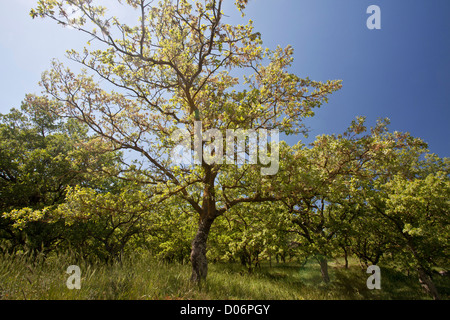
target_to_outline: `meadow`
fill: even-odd
[[[25,255],[16,255],[2,254],[0,258],[0,300],[427,300],[431,299],[422,289],[415,275],[404,274],[392,266],[381,266],[381,290],[368,290],[366,283],[369,276],[356,260],[351,260],[347,270],[340,259],[329,261],[330,283],[326,284],[322,281],[319,265],[312,258],[305,263],[294,262],[265,264],[250,273],[239,264],[229,263],[210,263],[209,271],[207,280],[199,285],[190,282],[191,268],[189,264],[162,262],[144,254],[126,257],[120,262],[109,264],[92,261],[75,261],[81,270],[81,289],[68,290],[66,283],[69,276],[66,272],[68,266],[74,264],[74,256],[70,254],[52,255],[46,258],[38,256],[31,258]],[[437,276],[433,278],[443,300],[450,298],[450,282],[448,276]]]

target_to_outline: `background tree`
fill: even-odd
[[[224,216],[219,219],[212,229],[210,242],[211,248],[209,254],[215,260],[230,262],[238,261],[251,272],[256,268],[261,266],[262,261],[269,261],[270,262],[280,256],[285,257],[290,251],[291,244],[285,231],[283,209],[280,204],[272,203],[245,203],[234,207]]]
[[[0,235],[5,241],[5,245],[11,250],[21,247],[32,250],[48,250],[56,243],[61,240],[63,225],[58,221],[52,219],[54,209],[64,201],[67,187],[78,185],[95,185],[100,189],[104,181],[95,174],[113,164],[118,155],[113,153],[107,154],[102,153],[101,144],[87,134],[87,128],[74,120],[65,121],[44,109],[35,110],[24,104],[20,110],[12,109],[10,113],[5,115],[0,115]]]
[[[133,243],[132,251],[144,242],[139,238],[149,228],[150,220],[157,208],[148,202],[149,195],[146,190],[135,185],[118,182],[116,186],[107,191],[97,190],[91,188],[78,186],[68,189],[65,202],[57,207],[57,216],[65,221],[65,240],[72,249],[76,248],[79,254],[88,257],[94,255],[104,261],[114,262],[121,259],[127,251],[129,243]]]
[[[405,142],[405,148],[391,153],[388,162],[377,162],[377,174],[361,191],[361,201],[367,202],[367,209],[372,217],[383,227],[372,231],[378,238],[387,237],[390,243],[388,249],[393,256],[395,263],[409,272],[416,272],[420,282],[426,291],[435,299],[439,300],[440,296],[432,280],[433,268],[437,267],[448,269],[449,243],[450,235],[449,230],[450,216],[449,212],[450,204],[450,175],[448,159],[440,159],[432,154],[428,154],[422,141],[408,137]]]
[[[349,191],[349,187],[351,179],[358,179],[361,172],[371,158],[370,154],[373,144],[373,137],[369,134],[361,136],[366,130],[363,116],[355,120],[347,131],[339,135],[319,135],[309,148],[300,143],[291,148],[284,148],[285,152],[282,156],[284,161],[273,185],[273,192],[282,195],[282,200],[290,225],[285,231],[292,233],[297,236],[298,245],[306,254],[315,256],[320,265],[323,281],[329,283],[328,266],[327,259],[332,257],[341,244],[342,236],[347,234],[352,225],[352,221],[361,213]],[[378,126],[371,131],[380,130]]]
[[[193,211],[192,207],[176,197],[172,197],[163,203],[154,208],[152,214],[147,218],[146,227],[142,229],[142,235],[139,237],[143,239],[142,247],[150,251],[154,256],[167,262],[174,262],[185,263],[190,261],[191,241],[195,235],[195,228],[198,223],[198,218]]]
[[[31,17],[49,17],[61,24],[83,32],[100,45],[92,50],[85,48],[81,53],[71,50],[67,57],[77,62],[115,89],[110,91],[86,71],[76,75],[56,61],[52,69],[44,74],[41,82],[47,97],[28,96],[28,102],[33,105],[52,105],[54,113],[82,121],[108,145],[111,151],[132,150],[139,161],[128,170],[138,170],[140,177],[146,177],[141,182],[153,186],[161,201],[176,194],[190,205],[198,215],[198,231],[192,243],[191,259],[193,280],[198,281],[207,277],[206,243],[214,220],[239,203],[268,200],[260,188],[247,188],[245,194],[229,187],[218,187],[217,179],[226,164],[207,162],[204,158],[198,166],[172,166],[169,156],[176,142],[172,141],[171,134],[177,129],[186,129],[194,137],[194,120],[201,121],[204,131],[215,127],[224,137],[227,129],[276,129],[283,133],[289,134],[303,131],[302,118],[313,115],[313,109],[327,101],[327,96],[341,87],[340,81],[318,82],[300,78],[288,72],[294,50],[290,47],[263,50],[260,34],[254,31],[251,19],[247,24],[234,26],[226,23],[223,18],[223,0],[189,1],[184,0],[176,1],[165,0],[154,6],[152,1],[134,0],[125,3],[136,11],[137,25],[131,26],[123,23],[116,17],[106,17],[107,9],[87,0],[41,0],[36,8],[31,11]],[[234,167],[234,177],[239,178],[228,186],[238,185],[247,169]],[[242,13],[247,1],[236,1],[238,8]],[[73,12],[78,12],[78,18],[71,18]]]

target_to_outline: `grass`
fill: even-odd
[[[343,268],[338,261],[331,262],[329,269],[331,282],[327,284],[322,282],[318,264],[311,260],[303,266],[293,263],[265,265],[250,274],[238,264],[210,264],[207,282],[200,287],[192,284],[189,280],[190,274],[190,265],[162,263],[144,255],[125,258],[122,263],[107,265],[96,262],[77,261],[69,253],[45,258],[40,255],[33,259],[23,255],[0,255],[0,299],[7,300],[68,300],[80,299],[85,300],[134,300],[149,299],[154,300],[191,299],[222,300],[234,299],[247,300],[269,300],[392,299],[414,300],[419,299],[430,299],[423,291],[415,276],[407,276],[392,268],[381,266],[381,290],[369,290],[365,284],[369,275],[355,263],[351,264],[349,269]],[[65,284],[69,276],[66,272],[67,267],[74,264],[81,268],[81,290],[69,290]],[[435,280],[443,299],[450,299],[450,282],[448,278],[440,277]]]

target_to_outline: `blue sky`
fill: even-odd
[[[316,116],[306,122],[311,129],[311,137],[324,133],[339,133],[344,131],[356,116],[367,116],[368,125],[373,125],[377,119],[387,117],[391,119],[390,130],[407,132],[428,142],[431,151],[442,157],[450,157],[450,0],[250,0],[246,18],[253,20],[257,31],[261,32],[265,47],[271,47],[291,45],[295,48],[295,61],[291,71],[302,77],[309,77],[314,80],[343,79],[343,89],[331,96],[329,103],[316,112]],[[88,39],[78,32],[60,27],[50,20],[32,20],[28,14],[31,7],[35,6],[36,0],[1,0],[0,8],[0,113],[7,113],[12,107],[19,107],[26,93],[39,93],[40,89],[37,84],[43,71],[49,68],[52,57],[63,61],[66,49],[82,49]],[[370,30],[366,27],[367,9],[371,5],[378,5],[381,9],[381,30]],[[233,10],[225,13],[232,15],[240,16]],[[233,0],[226,0],[231,5]]]

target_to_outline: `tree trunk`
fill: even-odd
[[[317,259],[319,259],[319,262],[321,270],[322,278],[325,283],[329,283],[330,281],[328,271],[328,264],[327,260],[325,256],[321,256]]]
[[[348,255],[347,247],[345,246],[343,246],[344,255],[345,265],[344,264],[345,269],[348,269],[349,268]]]
[[[206,218],[200,220],[196,236],[192,242],[192,245],[190,258],[192,269],[191,281],[199,283],[201,280],[205,280],[207,276],[208,263],[206,258],[207,244],[207,240],[210,230],[212,224],[215,219]]]
[[[432,296],[434,300],[440,300],[440,297],[436,287],[435,286],[431,278],[424,268],[422,266],[420,262],[421,261],[420,256],[416,250],[414,243],[411,237],[407,236],[405,236],[408,242],[408,246],[414,257],[417,261],[417,270],[420,284],[424,288],[426,292]]]
[[[426,292],[432,296],[434,300],[440,300],[440,296],[431,278],[426,272],[423,268],[419,267],[418,270],[419,280],[422,286],[426,291]]]

